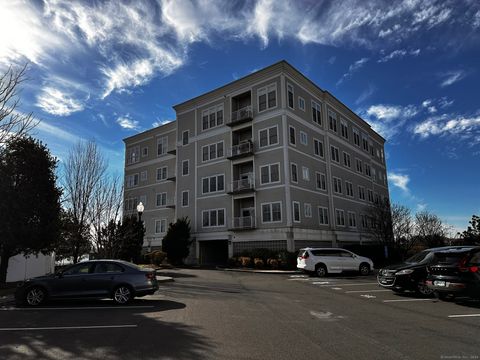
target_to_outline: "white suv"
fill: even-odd
[[[362,275],[368,275],[373,269],[374,265],[371,259],[357,255],[347,250],[339,248],[305,248],[299,250],[299,254],[297,260],[297,268],[307,272],[314,272],[320,277],[326,276],[329,273],[340,273],[344,271],[358,271]]]

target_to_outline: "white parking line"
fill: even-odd
[[[375,282],[371,282],[373,283],[358,283],[342,284],[336,284],[334,285],[343,286],[355,286],[370,285],[374,285],[378,284]],[[323,285],[326,286],[328,285]]]
[[[49,327],[34,327],[12,328],[0,328],[0,331],[22,331],[43,330],[59,330],[82,329],[93,329],[116,328],[131,328],[138,327],[138,325],[101,325],[97,326],[71,326]]]
[[[424,301],[435,301],[435,299],[427,298],[422,298],[418,299],[398,299],[388,300],[384,300],[382,301],[386,303],[395,302],[407,302]]]
[[[344,293],[360,293],[377,292],[389,292],[392,290],[385,290],[381,289],[383,290],[359,290],[347,291]]]
[[[468,317],[480,317],[480,314],[461,314],[457,315],[450,315],[447,317],[451,318],[455,318]]]
[[[150,308],[154,308],[154,306],[99,306],[95,307],[52,307],[34,308],[36,307],[30,308],[4,307],[0,308],[0,311],[30,311],[53,310],[80,310],[113,309],[135,309]]]

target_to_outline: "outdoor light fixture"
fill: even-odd
[[[137,209],[139,220],[140,222],[141,220],[141,218],[144,211],[144,206],[142,202],[139,202],[138,206],[137,204]]]

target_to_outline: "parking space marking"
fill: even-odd
[[[480,314],[461,314],[457,315],[451,315],[447,316],[450,318],[454,318],[471,317],[480,317]]]
[[[286,280],[290,281],[309,281],[309,279],[307,278],[291,278]]]
[[[376,283],[358,283],[342,284],[336,284],[334,285],[343,286],[354,286],[371,285],[375,285],[378,283],[374,282]]]
[[[0,328],[0,331],[22,331],[43,330],[61,330],[84,329],[94,329],[117,328],[135,328],[139,326],[135,324],[128,325],[108,325],[86,326],[70,326],[48,327],[35,327],[13,328]]]
[[[435,301],[435,299],[427,298],[420,298],[416,299],[399,299],[383,300],[384,303],[397,302],[407,302],[424,301]]]
[[[329,286],[333,285],[328,281],[324,281],[318,282],[319,281],[315,282],[312,282],[312,284],[317,285],[331,285]]]
[[[369,299],[371,299],[375,298],[377,297],[373,295],[364,294],[362,295],[359,296]]]
[[[108,309],[135,309],[150,308],[154,308],[153,304],[148,306],[108,306],[86,307],[52,307],[34,308],[36,307],[30,308],[4,307],[0,308],[0,311],[30,311],[53,310],[85,310]]]
[[[337,290],[342,290],[342,288],[338,287],[333,287],[330,289]]]
[[[360,293],[377,292],[389,292],[392,290],[388,290],[378,289],[376,290],[359,290],[347,291],[344,293]]]

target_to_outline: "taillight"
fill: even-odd
[[[467,257],[464,257],[459,264],[459,271],[463,272],[467,272],[470,270],[468,269],[470,268],[466,267]]]
[[[304,260],[309,258],[308,252],[307,254],[302,255],[302,257],[300,258],[304,259]]]
[[[476,266],[471,266],[467,269],[469,269],[469,271],[473,273],[478,272],[478,269],[480,269]]]
[[[152,280],[152,282],[155,278],[155,274],[151,273],[146,273],[145,275],[148,280]]]

